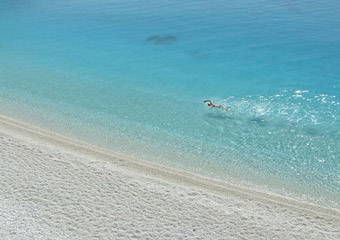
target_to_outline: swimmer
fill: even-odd
[[[204,100],[204,103],[208,102],[208,106],[212,108],[219,108],[223,110],[227,111],[231,110],[231,107],[223,107],[223,106],[218,104],[214,104],[211,100]]]

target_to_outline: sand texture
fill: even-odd
[[[0,239],[215,239],[340,239],[340,216],[338,211],[317,207],[247,190],[243,190],[236,187],[136,160],[113,154],[9,119],[0,117]]]

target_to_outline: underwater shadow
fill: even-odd
[[[259,117],[252,117],[248,119],[249,124],[250,123],[259,124],[261,126],[263,126],[267,124],[268,122],[265,118]]]
[[[199,59],[207,59],[211,57],[209,53],[206,53],[198,51],[191,51],[193,52],[189,52],[189,55],[194,58]]]
[[[168,45],[173,43],[177,41],[177,37],[172,35],[152,35],[145,39],[144,43],[146,44],[163,45]]]
[[[203,115],[208,118],[220,121],[227,121],[225,120],[232,121],[240,121],[244,123],[244,124],[248,124],[250,125],[255,124],[261,127],[263,127],[267,126],[269,122],[265,118],[257,117],[252,117],[244,118],[240,116],[239,117],[237,116],[220,113],[207,113]]]
[[[234,117],[229,115],[223,114],[209,113],[207,113],[203,116],[205,116],[212,119],[223,120],[231,120],[235,119]]]

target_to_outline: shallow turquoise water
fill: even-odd
[[[96,1],[92,0],[28,1],[3,0],[0,4],[0,114],[24,121],[125,154],[234,183],[320,204],[340,208],[340,46],[340,4],[335,1],[284,1],[208,1]],[[202,103],[205,98],[232,108],[230,112],[210,109]]]

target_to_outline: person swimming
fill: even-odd
[[[204,103],[208,102],[208,106],[212,108],[219,108],[223,110],[227,111],[231,110],[231,107],[223,107],[223,106],[218,104],[214,104],[211,100],[204,100]]]

